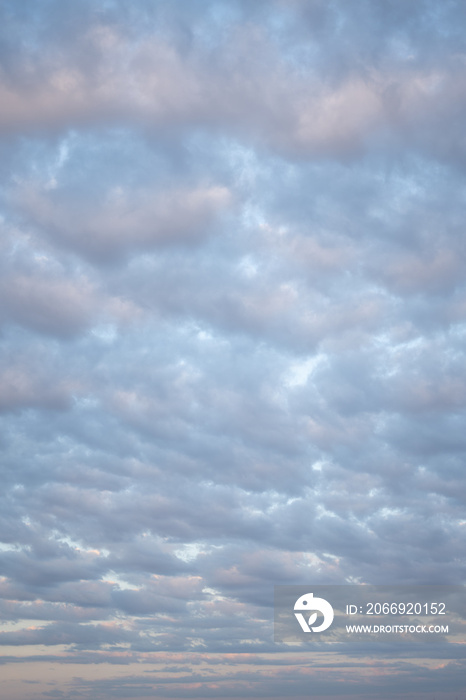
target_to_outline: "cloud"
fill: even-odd
[[[85,625],[62,623],[53,623],[40,628],[33,627],[19,632],[0,632],[0,644],[4,645],[15,646],[43,644],[49,646],[66,644],[87,645],[99,644],[112,641],[117,643],[125,640],[126,636],[124,630],[116,630],[116,625],[103,623],[99,625]]]
[[[173,23],[165,17],[166,36],[160,30],[136,39],[129,29],[103,11],[99,20],[88,16],[79,22],[70,48],[56,40],[35,65],[31,59],[31,48],[24,42],[19,72],[14,81],[5,73],[0,89],[4,109],[0,127],[7,133],[25,130],[63,130],[101,124],[127,125],[135,122],[151,129],[227,128],[232,135],[246,135],[294,158],[327,156],[345,159],[366,151],[376,139],[388,149],[410,147],[449,160],[461,162],[460,123],[455,116],[463,107],[464,67],[459,57],[445,54],[445,47],[438,46],[434,62],[421,62],[416,54],[416,42],[423,50],[431,38],[436,11],[430,3],[423,3],[424,36],[417,36],[412,15],[401,24],[395,13],[382,18],[381,11],[371,10],[364,18],[362,1],[354,9],[368,33],[357,54],[351,42],[362,31],[341,8],[325,10],[316,3],[314,10],[298,6],[296,16],[278,15],[288,32],[288,44],[280,54],[276,35],[268,25],[262,30],[256,25],[229,18],[227,11],[220,23],[224,39],[219,46],[212,36],[220,28],[211,11],[203,21],[193,17],[194,27],[187,28],[182,41],[178,24],[178,43],[172,40]],[[303,45],[302,27],[307,27],[315,54],[314,67]],[[314,36],[318,13],[328,32]],[[374,29],[379,32],[380,46],[366,39]],[[450,24],[462,10],[455,8],[443,20]],[[438,126],[447,122],[451,128],[446,132]],[[323,56],[330,56],[329,68],[324,65]],[[387,36],[380,36],[380,26],[386,27]],[[306,71],[296,69],[299,58]],[[299,49],[290,49],[297,37]],[[304,21],[298,30],[300,13]]]
[[[1,492],[0,499],[0,594],[2,663],[8,672],[24,663],[31,685],[10,681],[11,697],[189,697],[309,697],[404,697],[414,700],[429,691],[446,700],[460,692],[465,674],[457,644],[416,649],[405,657],[394,641],[381,653],[368,645],[322,657],[272,642],[273,584],[460,584],[464,579],[465,260],[463,238],[464,10],[460,3],[404,2],[300,2],[82,2],[79,9],[49,0],[42,6],[27,1],[3,4],[0,139],[0,327]],[[48,665],[61,670],[52,684]]]
[[[23,214],[27,215],[28,223],[44,231],[60,245],[77,251],[91,260],[103,261],[117,259],[130,250],[143,250],[165,245],[192,245],[198,243],[209,231],[209,225],[215,215],[229,204],[230,196],[226,188],[218,186],[206,186],[190,189],[177,189],[161,192],[148,190],[128,193],[122,188],[116,187],[105,193],[103,202],[94,202],[70,200],[65,197],[55,197],[26,188],[16,196]]]
[[[86,281],[82,280],[76,284],[71,283],[67,280],[50,280],[50,278],[14,275],[14,278],[2,281],[0,292],[5,300],[8,314],[10,318],[30,328],[48,333],[66,336],[73,333],[80,333],[84,329],[91,314],[93,295],[90,289],[86,289]]]

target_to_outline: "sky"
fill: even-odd
[[[454,0],[4,0],[0,4],[0,646],[0,693],[4,700],[262,699],[367,700],[459,700],[464,698],[465,652],[435,647],[401,656],[396,646],[326,654],[275,643],[273,637],[273,585],[461,585],[465,580],[466,322],[466,135],[466,2]]]

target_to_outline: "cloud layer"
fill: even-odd
[[[272,641],[273,584],[370,583],[461,584],[465,577],[464,526],[466,252],[464,242],[465,7],[459,2],[302,2],[123,2],[37,3],[3,2],[0,86],[0,295],[2,488],[0,514],[0,634],[7,698],[133,698],[308,697],[311,684],[315,698],[418,698],[428,691],[445,700],[461,692],[464,662],[440,651],[421,661],[385,656],[375,674],[369,645],[358,655],[311,658],[301,649],[284,649]],[[44,667],[57,669],[53,681]]]

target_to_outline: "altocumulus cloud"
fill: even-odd
[[[272,697],[361,698],[425,697],[426,691],[446,700],[461,691],[464,665],[461,654],[425,661],[399,660],[391,647],[373,671],[370,646],[359,647],[357,657],[311,655],[272,642],[272,584],[343,583],[463,583],[465,574],[466,256],[463,231],[465,214],[466,6],[460,1],[224,0],[34,2],[5,0],[1,8],[0,89],[0,297],[0,410],[1,414],[0,603],[4,695],[8,698],[167,698]]]

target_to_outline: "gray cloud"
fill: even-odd
[[[1,424],[0,593],[2,665],[26,664],[31,684],[11,683],[11,697],[138,697],[308,697],[310,687],[316,698],[423,697],[429,692],[444,700],[460,694],[465,673],[457,645],[403,652],[393,642],[377,659],[370,645],[310,659],[300,646],[286,649],[272,642],[273,584],[450,583],[464,582],[465,256],[462,231],[464,218],[464,6],[457,2],[380,3],[304,2],[82,2],[79,8],[51,0],[40,6],[27,0],[2,4],[0,154],[0,398]],[[67,667],[58,684],[33,669],[50,663]]]
[[[34,41],[23,38],[21,58],[13,75],[6,72],[1,87],[4,105],[2,127],[7,133],[21,129],[59,129],[109,123],[126,124],[136,121],[150,128],[226,128],[234,133],[251,135],[295,157],[328,155],[346,158],[373,148],[374,139],[389,148],[413,147],[462,164],[461,121],[457,117],[463,108],[463,66],[459,53],[465,48],[459,35],[451,29],[463,20],[463,10],[454,2],[442,13],[435,2],[420,3],[414,11],[401,12],[398,3],[372,9],[363,1],[355,3],[354,15],[343,7],[296,3],[294,15],[284,3],[275,3],[278,30],[264,13],[265,27],[246,19],[245,5],[219,7],[217,13],[211,3],[203,4],[199,15],[181,4],[186,15],[148,9],[139,3],[140,12],[118,17],[110,11],[87,11],[76,23],[74,34],[64,23],[63,13],[53,14],[64,39],[54,38],[43,55],[34,56]],[[45,28],[42,22],[30,22],[39,38]],[[22,24],[17,12],[11,11],[13,28]],[[153,35],[140,21],[147,11],[147,27],[154,27]],[[440,38],[449,34],[449,44]]]
[[[229,194],[226,188],[213,186],[200,187],[161,192],[153,191],[131,192],[130,198],[123,188],[115,188],[106,193],[104,201],[93,206],[86,201],[67,201],[66,194],[64,203],[30,189],[18,195],[20,208],[34,224],[53,236],[59,244],[76,249],[87,257],[99,260],[118,258],[129,248],[133,250],[149,248],[159,245],[194,244],[208,232],[208,225],[216,211],[228,204]]]

